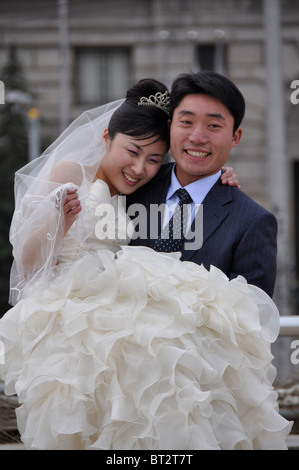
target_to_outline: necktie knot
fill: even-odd
[[[179,198],[179,203],[182,204],[189,204],[192,200],[191,196],[189,195],[188,191],[183,188],[181,188],[176,191],[176,192]]]

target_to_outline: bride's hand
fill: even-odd
[[[78,214],[82,209],[80,201],[77,192],[77,188],[73,188],[75,189],[68,189],[64,200],[63,207],[65,225],[65,229],[64,233],[66,234],[76,219],[76,217]]]
[[[235,186],[239,189],[241,189],[241,185],[240,185],[236,175],[232,167],[223,167],[222,170],[223,172],[221,176],[221,180],[222,184],[227,184],[231,186]]]

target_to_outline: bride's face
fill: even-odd
[[[121,193],[126,194],[130,194],[153,178],[157,173],[161,165],[163,158],[167,151],[167,145],[165,141],[159,141],[155,142],[155,138],[138,139],[120,133],[116,135],[112,141],[107,140],[107,149],[97,172],[98,177],[106,182],[110,190],[111,196]]]

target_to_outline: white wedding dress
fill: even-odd
[[[32,449],[111,449],[120,450],[157,449],[178,450],[225,449],[286,449],[286,438],[292,425],[278,413],[277,395],[272,386],[276,371],[272,365],[271,343],[276,339],[279,328],[278,312],[270,298],[258,288],[248,285],[242,277],[231,281],[219,270],[212,267],[210,271],[190,262],[180,262],[178,254],[162,254],[143,247],[131,247],[123,240],[100,240],[94,232],[81,246],[71,238],[71,230],[65,241],[50,283],[35,282],[34,290],[10,309],[0,321],[0,339],[5,343],[5,364],[0,367],[6,393],[18,395],[20,406],[17,410],[18,427],[26,447]],[[106,184],[98,180],[90,186],[88,209],[76,220],[77,227],[96,222],[95,211],[105,201],[116,207],[118,197],[110,198]],[[123,213],[117,220],[121,232],[125,218]],[[98,237],[102,226],[96,225]]]

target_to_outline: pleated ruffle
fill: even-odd
[[[51,286],[36,286],[35,293],[17,304],[0,321],[0,339],[5,342],[5,364],[0,367],[7,394],[17,393],[21,405],[17,412],[18,425],[25,446],[34,449],[113,449],[117,450],[158,449],[179,450],[286,449],[286,439],[292,425],[279,414],[276,393],[272,386],[276,371],[272,364],[271,343],[276,339],[279,329],[279,315],[273,302],[263,291],[246,283],[241,277],[231,281],[218,269],[207,270],[192,263],[179,261],[178,256],[159,254],[150,249],[138,247],[124,247],[115,258],[112,252],[101,250],[95,255],[88,255],[62,270]]]

